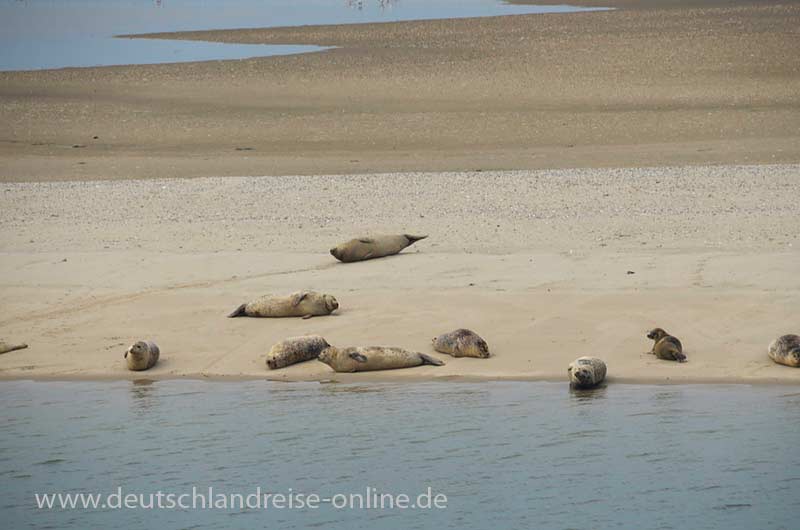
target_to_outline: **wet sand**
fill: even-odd
[[[774,163],[800,162],[800,5],[796,2],[692,1],[647,2],[648,9],[635,8],[628,1],[602,3],[621,7],[616,11],[373,24],[186,33],[167,37],[250,43],[318,44],[337,47],[324,53],[234,61],[5,73],[0,73],[0,181],[33,181],[245,175],[339,174],[379,172]]]
[[[581,355],[597,355],[607,360],[611,381],[650,382],[800,383],[800,370],[777,365],[766,357],[767,343],[780,334],[797,332],[795,315],[800,295],[800,204],[797,200],[800,165],[766,166],[371,175],[171,179],[3,184],[2,191],[0,258],[4,312],[0,322],[0,338],[29,344],[30,348],[0,356],[0,378],[258,378],[335,381],[489,379],[565,380],[567,363]],[[447,365],[363,374],[338,374],[316,361],[268,372],[264,355],[277,340],[307,333],[321,334],[334,345],[395,345],[439,356]],[[265,293],[286,293],[308,288],[336,295],[342,307],[333,316],[298,319],[229,319],[225,316],[242,302]],[[335,243],[372,232],[428,233],[430,237],[397,256],[355,264],[339,264],[327,252]],[[487,360],[450,358],[432,352],[430,338],[458,327],[472,328],[487,339],[494,357]],[[654,359],[645,332],[658,325],[682,338],[689,363],[680,364]],[[122,355],[129,344],[145,337],[158,342],[163,361],[146,373],[126,372]]]

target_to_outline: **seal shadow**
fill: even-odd
[[[600,399],[607,399],[607,384],[603,381],[601,384],[591,388],[580,388],[572,384],[568,385],[570,396],[578,403],[588,403]]]

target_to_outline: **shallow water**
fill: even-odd
[[[0,416],[0,515],[6,528],[254,528],[477,528],[667,528],[750,529],[795,528],[800,508],[800,458],[797,453],[800,393],[792,387],[614,385],[591,392],[571,392],[565,385],[548,383],[286,384],[262,382],[211,383],[201,381],[131,382],[24,382],[0,382],[3,407]],[[447,496],[447,509],[339,510],[324,504],[317,509],[146,510],[142,509],[36,510],[34,493],[69,492],[127,493],[190,492],[192,488],[247,494],[255,491],[319,493],[323,496],[363,492],[368,485],[384,493],[422,493],[428,488]]]
[[[310,24],[335,24],[537,13],[578,11],[587,9],[567,6],[518,6],[505,4],[497,0],[248,0],[0,0],[0,70],[26,70],[63,67],[182,62],[242,58],[316,51],[324,48],[313,46],[245,45],[166,40],[114,39],[113,35],[190,30],[290,26]]]

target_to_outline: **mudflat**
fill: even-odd
[[[800,4],[710,0],[637,2],[619,1],[578,3],[619,7],[612,11],[352,25],[195,32],[148,36],[246,43],[320,44],[333,48],[321,53],[231,61],[0,73],[0,181],[32,181],[246,175],[343,174],[381,172],[724,164],[791,163],[800,159]]]

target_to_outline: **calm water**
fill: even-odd
[[[311,24],[336,24],[534,13],[580,11],[585,9],[566,6],[512,6],[497,0],[184,0],[0,0],[0,70],[25,70],[63,67],[180,62],[242,58],[316,51],[323,49],[315,46],[242,45],[163,40],[115,39],[114,35],[187,30],[268,27]]]
[[[0,382],[0,514],[5,528],[308,528],[516,528],[757,529],[798,528],[800,477],[800,393],[794,388],[613,385],[590,393],[572,393],[564,384],[532,383],[335,384],[221,383],[172,381],[149,384]],[[327,504],[316,510],[36,510],[33,493],[65,492],[141,493],[190,492],[192,486],[229,493],[272,492],[360,493],[368,486],[386,493],[442,492],[449,499],[445,510],[338,510]]]

